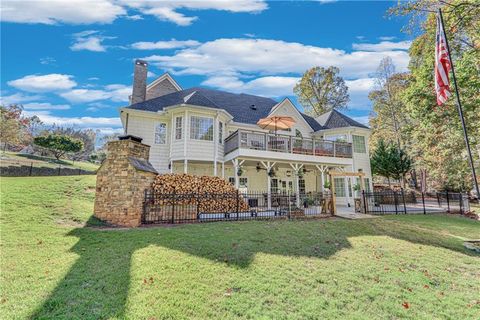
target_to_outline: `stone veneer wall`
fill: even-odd
[[[109,142],[107,148],[107,157],[97,172],[96,193],[94,212],[95,217],[112,224],[121,226],[134,227],[141,225],[141,218],[143,207],[144,191],[150,187],[157,174],[155,172],[140,170],[132,165],[132,158],[148,162],[150,146],[131,140],[121,140]]]

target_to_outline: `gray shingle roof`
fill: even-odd
[[[278,102],[272,99],[263,97],[246,94],[236,94],[218,90],[209,89],[198,87],[194,87],[135,104],[129,106],[128,108],[146,111],[157,112],[162,110],[167,107],[176,105],[185,104],[207,107],[217,109],[223,109],[233,116],[235,122],[250,124],[256,124],[259,119],[267,117],[271,110]],[[312,117],[305,114],[301,113],[306,122],[312,127],[313,131],[317,131],[327,128]],[[347,117],[340,114],[342,116],[358,124],[357,126],[364,126]]]
[[[336,110],[332,110],[325,113],[316,118],[316,121],[320,123],[324,128],[329,129],[344,127],[357,127],[364,128],[368,129],[368,127],[362,124],[343,114]]]

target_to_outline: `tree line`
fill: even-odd
[[[101,162],[105,157],[105,150],[104,146],[105,142],[110,140],[115,139],[116,135],[99,135],[99,132],[92,129],[78,129],[71,127],[64,127],[55,125],[47,126],[36,116],[26,116],[21,105],[15,104],[5,106],[0,106],[0,130],[1,144],[3,152],[8,151],[19,151],[26,150],[25,152],[44,156],[49,155],[54,157],[58,160],[62,158],[76,161],[80,160],[84,161]],[[100,147],[96,146],[100,143]]]

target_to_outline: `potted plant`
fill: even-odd
[[[325,191],[328,191],[326,192],[330,191],[331,187],[331,183],[328,181],[327,180],[324,184],[324,186],[323,186]]]
[[[360,197],[360,193],[359,192],[361,189],[361,187],[359,183],[357,183],[353,186],[354,194],[354,198],[358,198]]]
[[[275,177],[275,172],[273,168],[272,168],[268,171],[268,175],[271,177]]]
[[[299,171],[298,169],[297,176],[300,178],[298,179],[302,179],[304,176],[304,171],[305,170],[301,169]]]

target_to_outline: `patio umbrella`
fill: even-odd
[[[292,117],[284,116],[273,116],[269,117],[260,119],[257,123],[257,125],[263,129],[275,130],[275,134],[278,129],[285,130],[291,128],[296,122]]]

